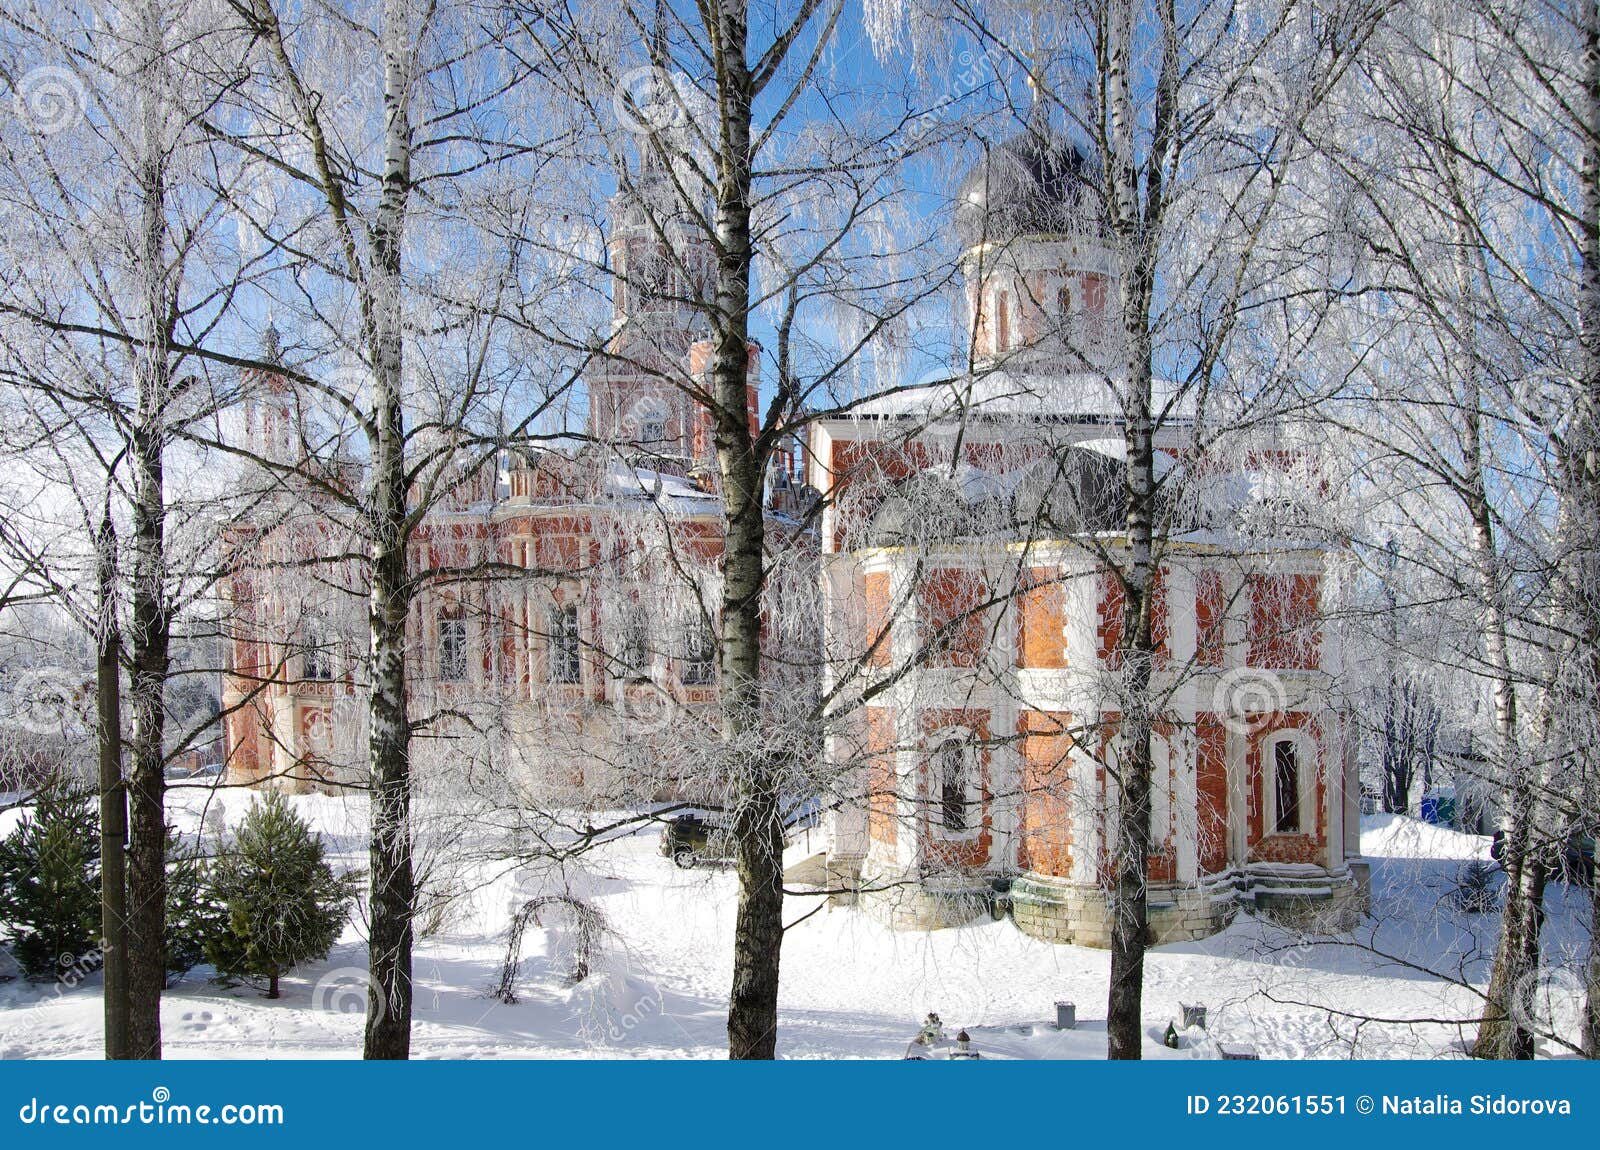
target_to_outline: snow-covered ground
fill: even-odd
[[[736,880],[722,869],[681,871],[657,853],[654,834],[611,843],[556,879],[482,870],[440,929],[417,946],[413,1053],[420,1057],[715,1057],[722,1054]],[[1363,848],[1373,863],[1374,916],[1358,931],[1337,941],[1308,943],[1243,913],[1227,931],[1203,942],[1158,948],[1147,959],[1145,1006],[1148,1057],[1216,1057],[1216,1044],[1250,1045],[1266,1058],[1459,1056],[1465,1027],[1428,1020],[1473,1018],[1478,1000],[1442,974],[1483,982],[1496,919],[1458,911],[1451,894],[1464,861],[1487,856],[1488,840],[1388,815],[1364,820]],[[784,944],[780,1052],[781,1056],[900,1058],[925,1013],[937,1010],[951,1031],[967,1027],[977,1048],[991,1057],[1103,1057],[1107,953],[1037,942],[1001,921],[924,934],[892,932],[859,910],[823,909],[793,926]],[[167,1057],[344,1058],[360,1053],[366,949],[357,923],[325,961],[296,970],[275,1002],[249,987],[219,988],[200,969],[167,995],[162,1019]],[[68,991],[11,981],[0,985],[0,1058],[97,1057],[101,1049],[99,977]],[[568,987],[570,935],[560,913],[527,930],[516,1004],[501,1004],[486,993],[498,978],[510,913],[528,897],[564,886],[602,910],[609,929],[604,952],[587,981]],[[304,795],[294,800],[346,866],[364,865],[364,807],[359,799]],[[1587,953],[1577,894],[1553,887],[1550,954],[1557,959]],[[1184,1002],[1207,1005],[1210,1029],[1184,1031],[1181,1049],[1167,1050],[1159,1039]],[[199,827],[207,791],[174,791],[173,820],[188,831]],[[1057,999],[1076,1002],[1080,1028],[1063,1032],[1049,1026]],[[231,790],[221,800],[229,826],[237,822],[250,798]],[[812,899],[790,899],[791,920],[815,907]],[[0,835],[17,815],[0,813]]]

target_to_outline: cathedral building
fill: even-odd
[[[542,793],[631,801],[685,793],[683,747],[663,719],[714,704],[717,678],[716,609],[723,520],[711,423],[690,395],[704,383],[711,352],[698,303],[711,267],[708,245],[643,203],[653,191],[649,172],[615,198],[608,244],[614,278],[612,334],[584,381],[588,405],[586,434],[506,452],[459,476],[410,538],[411,568],[424,576],[407,624],[412,712],[449,711],[497,733],[495,758],[516,760],[521,780]],[[332,786],[359,775],[366,739],[359,683],[367,636],[360,561],[332,557],[364,550],[345,509],[301,475],[320,466],[308,455],[291,387],[269,373],[250,380],[245,436],[253,452],[287,478],[229,533],[230,569],[224,588],[233,636],[224,687],[226,762],[232,779]],[[768,512],[773,531],[798,530],[800,451],[781,451],[768,478]],[[756,420],[759,348],[752,344],[748,416]],[[341,481],[351,491],[360,483],[359,467]]]
[[[1117,572],[1127,564],[1122,418],[1113,359],[1118,262],[1101,223],[1088,159],[1039,122],[993,150],[962,183],[957,211],[972,345],[967,370],[938,376],[813,428],[808,481],[829,495],[821,525],[824,575],[833,601],[865,608],[833,615],[833,626],[875,636],[867,655],[884,684],[829,743],[841,771],[854,770],[856,798],[830,815],[829,873],[893,923],[919,928],[949,925],[1007,906],[1020,929],[1053,941],[1106,946],[1114,814],[1123,596]],[[1251,520],[1285,491],[1315,491],[1319,482],[1312,453],[1267,446],[1222,464],[1200,453],[1191,399],[1158,379],[1154,396],[1160,537],[1153,612],[1154,779],[1149,928],[1156,941],[1203,937],[1220,929],[1240,906],[1346,924],[1363,899],[1353,730],[1332,689],[1339,651],[1319,612],[1338,549],[1308,533],[1252,530]]]
[[[987,154],[961,185],[956,215],[970,347],[963,366],[813,422],[768,478],[768,522],[806,540],[821,589],[817,662],[839,719],[824,735],[815,802],[826,809],[827,881],[900,927],[937,928],[1007,908],[1021,929],[1050,940],[1104,946],[1115,818],[1126,504],[1115,316],[1119,262],[1103,226],[1089,159],[1039,121]],[[465,474],[414,533],[412,568],[428,575],[409,618],[413,707],[474,715],[530,780],[591,802],[694,795],[694,764],[674,731],[636,718],[664,698],[678,714],[713,709],[717,696],[717,583],[724,525],[710,421],[697,397],[711,356],[702,309],[713,261],[705,239],[651,204],[649,170],[614,200],[608,246],[614,277],[611,341],[586,380],[588,432],[580,443],[511,450]],[[1316,456],[1286,429],[1223,460],[1198,438],[1194,396],[1160,379],[1154,383],[1160,532],[1154,580],[1152,934],[1160,942],[1216,932],[1240,906],[1343,923],[1363,901],[1353,731],[1335,691],[1340,652],[1321,612],[1341,556],[1337,544],[1266,514],[1320,488]],[[228,593],[235,632],[225,690],[228,767],[233,779],[335,784],[359,771],[364,741],[358,679],[365,642],[364,590],[338,510],[310,488],[234,526]],[[254,380],[246,434],[264,459],[301,467],[291,390],[268,374]],[[759,348],[752,346],[748,417],[757,422]]]

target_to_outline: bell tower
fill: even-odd
[[[687,469],[694,454],[696,411],[682,388],[690,382],[689,348],[709,334],[707,315],[713,266],[712,247],[699,221],[682,205],[680,188],[668,169],[673,145],[668,128],[639,134],[635,170],[619,172],[619,191],[612,197],[607,248],[612,274],[612,324],[604,358],[588,378],[590,434],[640,459],[642,466],[670,470]],[[663,5],[658,5],[652,49],[651,89],[640,93],[640,105],[671,108],[679,102],[669,71]]]
[[[1034,103],[1023,131],[989,148],[959,186],[956,219],[966,283],[967,320],[973,364],[984,367],[1008,366],[1031,371],[1075,371],[1101,367],[1108,359],[1108,297],[1114,288],[1117,265],[1106,234],[1097,168],[1086,153],[1053,130],[1049,108],[1034,76],[1029,76]]]

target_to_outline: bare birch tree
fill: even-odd
[[[360,678],[369,700],[365,768],[372,800],[369,919],[370,977],[365,1056],[407,1058],[412,1010],[411,957],[418,898],[413,815],[413,739],[432,723],[408,668],[408,630],[422,588],[434,574],[419,549],[419,527],[436,507],[494,476],[500,443],[541,425],[567,384],[559,364],[533,386],[521,386],[544,362],[536,351],[520,364],[500,334],[509,316],[538,310],[540,269],[526,264],[523,237],[551,224],[538,174],[550,152],[536,109],[519,104],[528,71],[498,51],[493,23],[479,23],[470,4],[396,3],[342,5],[303,13],[268,0],[237,0],[232,9],[251,41],[247,57],[255,80],[210,127],[216,139],[252,162],[249,179],[233,200],[242,228],[274,256],[275,276],[264,290],[290,328],[281,359],[238,357],[261,380],[277,380],[321,428],[311,457],[299,449],[280,459],[219,432],[217,444],[258,466],[308,482],[339,522],[347,554],[359,555],[368,634]]]
[[[160,1058],[160,997],[165,978],[165,766],[173,745],[167,710],[175,621],[189,592],[183,575],[194,555],[186,538],[174,556],[169,464],[180,427],[212,410],[214,391],[195,349],[215,335],[242,272],[214,243],[218,198],[204,194],[202,180],[214,183],[200,127],[235,76],[216,9],[200,6],[184,16],[154,4],[99,5],[87,12],[33,4],[7,14],[7,34],[18,46],[19,73],[11,78],[20,115],[8,133],[6,201],[15,256],[0,305],[7,327],[8,383],[25,395],[33,429],[47,440],[37,446],[86,472],[53,476],[52,501],[78,506],[79,570],[57,569],[56,593],[95,588],[62,607],[75,613],[98,640],[102,812],[108,843],[122,843],[124,796],[127,810],[126,895],[121,894],[121,850],[107,850],[105,918],[111,952],[107,1000],[107,1053],[114,1057]],[[127,735],[121,735],[119,666],[126,666]],[[109,178],[86,186],[82,173],[91,164]],[[129,759],[126,783],[119,765],[124,741]],[[118,603],[125,595],[126,620],[117,621]]]

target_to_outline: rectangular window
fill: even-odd
[[[302,678],[311,681],[330,681],[334,678],[333,667],[333,653],[325,621],[319,617],[313,616],[306,620],[302,629],[301,654]]]
[[[1300,800],[1300,768],[1296,743],[1286,739],[1273,744],[1274,758],[1276,813],[1276,832],[1281,833],[1292,833],[1301,831]]]
[[[690,626],[687,642],[682,678],[684,685],[707,685],[714,682],[717,662],[717,647],[716,638],[709,627],[702,621]]]
[[[936,754],[936,764],[940,794],[941,826],[948,831],[962,832],[968,830],[967,761],[966,749],[961,742],[951,739],[941,745]]]
[[[1319,663],[1321,642],[1319,577],[1314,574],[1257,574],[1249,577],[1250,602],[1248,662],[1250,666],[1268,668],[1315,669]]]
[[[581,682],[581,639],[577,604],[567,604],[553,609],[551,616],[549,646],[549,673],[552,682],[559,684],[577,684]]]
[[[439,678],[444,681],[458,682],[466,679],[468,663],[467,624],[465,617],[460,612],[441,615],[438,622],[439,648]]]
[[[617,653],[618,668],[615,673],[618,678],[629,679],[649,679],[651,670],[648,640],[648,625],[640,606],[634,605],[629,609],[622,622],[620,649]]]

